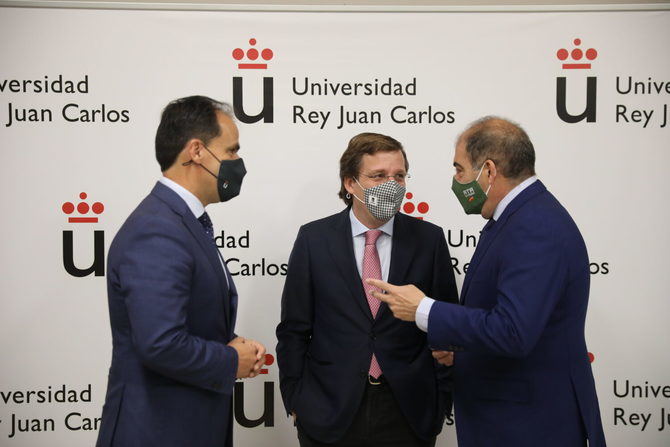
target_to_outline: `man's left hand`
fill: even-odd
[[[438,363],[447,366],[452,366],[454,363],[454,353],[451,351],[432,351],[432,355]]]
[[[266,348],[260,342],[250,339],[246,339],[247,343],[249,343],[255,348],[257,352],[256,357],[256,361],[254,365],[253,370],[249,377],[252,378],[257,376],[260,372],[260,370],[265,364]]]
[[[420,302],[426,296],[423,292],[413,285],[396,286],[380,280],[372,279],[366,279],[367,283],[380,289],[387,293],[383,293],[375,291],[371,294],[376,298],[388,304],[389,307],[396,318],[406,321],[415,321],[415,314]]]

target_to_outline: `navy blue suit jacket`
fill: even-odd
[[[588,302],[590,274],[587,252],[582,236],[569,214],[539,180],[515,197],[492,227],[483,231],[465,278],[460,306],[436,302],[429,315],[428,337],[431,347],[447,349],[452,345],[461,346],[465,351],[456,353],[454,368],[454,404],[459,447],[483,446],[546,447],[584,446],[588,436],[590,446],[604,446],[605,442],[593,376],[585,343],[584,328]]]
[[[113,343],[113,353],[97,446],[102,447],[231,446],[232,428],[231,398],[237,369],[237,352],[226,345],[233,337],[237,303],[237,293],[229,274],[230,290],[215,246],[183,200],[165,185],[158,182],[152,191],[131,214],[117,234],[109,250],[107,275],[109,308]]]
[[[386,304],[382,304],[376,318],[372,317],[355,260],[349,210],[302,226],[291,254],[282,299],[281,321],[277,328],[277,356],[280,375],[280,387],[287,411],[295,411],[299,425],[313,438],[322,442],[334,442],[341,438],[351,424],[362,399],[373,351],[405,417],[418,436],[427,439],[440,432],[446,414],[451,408],[446,379],[438,381],[438,374],[447,374],[445,370],[438,371],[427,344],[426,335],[415,324],[395,319]],[[398,213],[394,222],[389,278],[390,283],[413,283],[438,299],[457,303],[457,292],[450,258],[443,231],[435,225]]]

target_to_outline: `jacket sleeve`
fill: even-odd
[[[288,413],[294,410],[294,397],[302,376],[307,351],[312,334],[313,316],[313,299],[310,270],[310,257],[306,233],[303,226],[299,232],[289,259],[287,274],[283,291],[281,305],[281,320],[276,330],[278,342],[276,349],[279,372],[280,387],[285,407]]]
[[[489,310],[470,308],[449,303],[435,303],[429,315],[428,336],[431,346],[444,350],[450,345],[460,345],[466,350],[516,358],[526,357],[534,348],[562,294],[567,280],[568,270],[561,239],[551,225],[526,223],[511,231],[497,236],[505,238],[497,253],[499,270],[492,288],[497,304]],[[479,281],[476,276],[471,279],[471,288]]]
[[[118,264],[109,268],[115,269],[112,286],[119,288],[127,312],[133,344],[144,366],[158,373],[181,382],[205,389],[225,394],[232,394],[238,361],[237,351],[218,341],[204,339],[190,333],[187,324],[187,307],[191,294],[191,285],[194,260],[186,245],[192,239],[184,237],[184,229],[169,221],[151,216],[140,220],[137,225],[139,229],[125,240]]]

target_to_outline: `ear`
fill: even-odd
[[[353,196],[355,193],[355,189],[356,183],[354,179],[350,177],[348,177],[344,179],[344,186],[347,192]]]
[[[487,170],[488,174],[489,184],[492,184],[495,180],[498,174],[497,166],[496,166],[495,162],[489,159],[485,163]]]
[[[201,140],[196,138],[192,138],[194,139],[189,140],[184,147],[183,151],[187,156],[189,160],[196,164],[202,164],[202,160],[204,156],[204,146]]]

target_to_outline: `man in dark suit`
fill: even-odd
[[[405,152],[399,142],[384,135],[365,133],[352,138],[340,161],[341,197],[349,207],[339,213],[301,226],[291,255],[282,300],[281,321],[277,328],[277,351],[281,391],[287,411],[295,416],[300,446],[433,446],[451,406],[445,370],[436,364],[428,348],[425,334],[414,325],[398,321],[371,293],[372,287],[363,284],[362,277],[373,277],[420,284],[439,300],[456,302],[457,294],[450,258],[443,231],[433,224],[397,213],[404,196],[408,165]]]
[[[265,350],[260,343],[238,337],[234,333],[237,305],[237,291],[213,240],[212,224],[204,208],[207,204],[228,200],[239,193],[245,170],[239,155],[238,131],[231,117],[231,107],[208,98],[197,96],[174,100],[164,109],[156,136],[156,156],[163,174],[151,192],[130,215],[115,237],[109,251],[107,281],[113,352],[108,381],[108,387],[97,445],[101,447],[232,446],[231,396],[236,378],[254,377],[263,363]]]
[[[427,329],[429,344],[438,349],[463,349],[454,353],[454,403],[459,446],[567,447],[605,445],[598,402],[584,334],[590,279],[589,262],[584,241],[576,225],[566,210],[536,177],[534,148],[525,132],[517,125],[499,118],[487,117],[473,124],[458,139],[454,160],[456,171],[452,187],[467,214],[480,214],[487,220],[465,278],[460,306],[426,299],[421,286],[393,286],[370,281],[388,293],[375,295],[387,303],[397,317]]]

